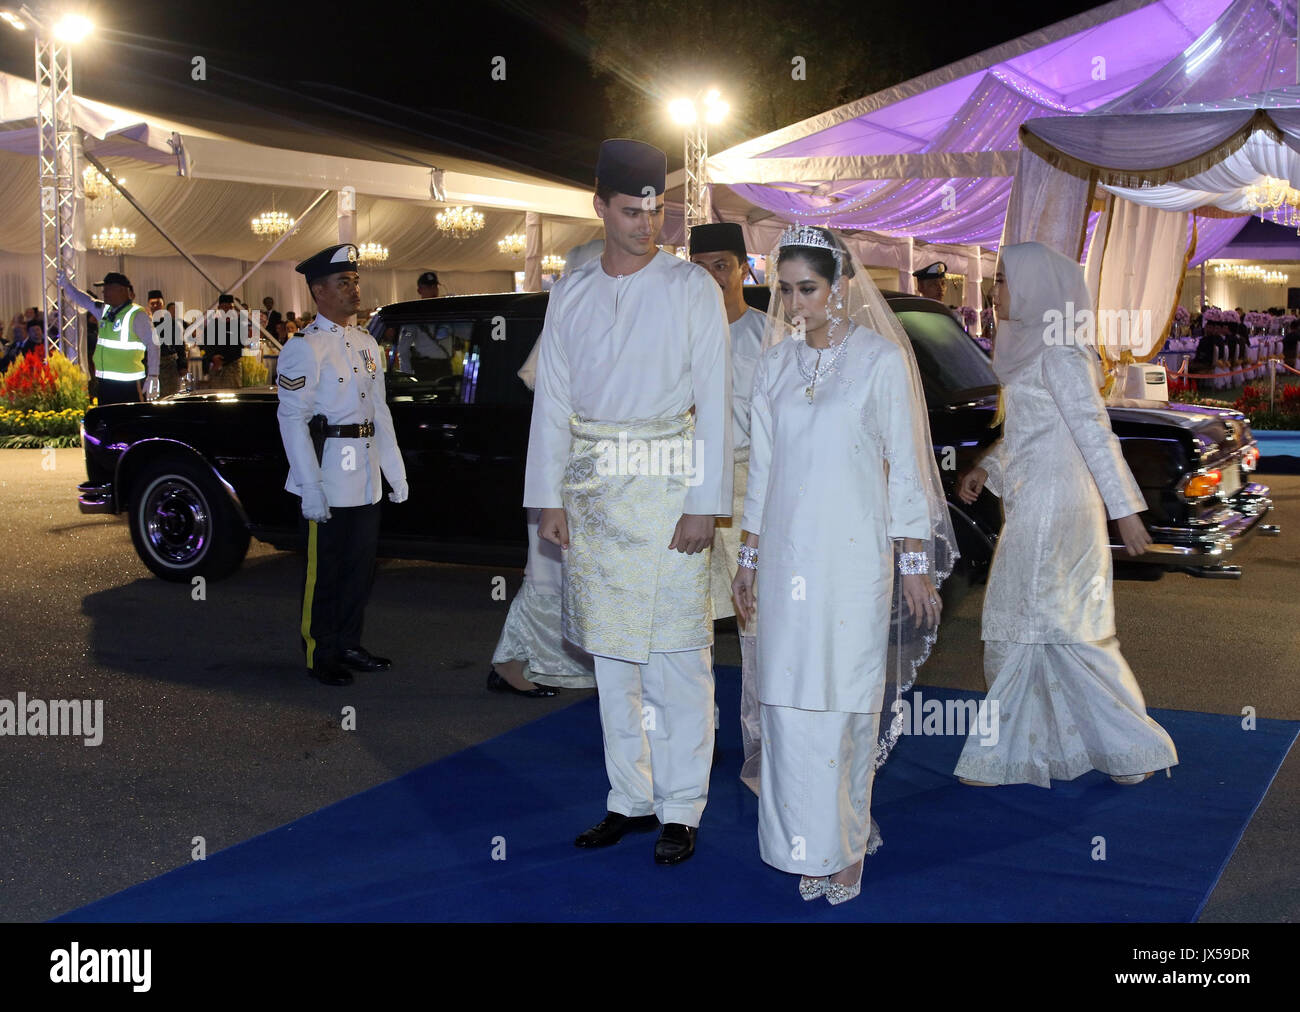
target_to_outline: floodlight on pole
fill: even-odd
[[[707,126],[723,122],[730,109],[716,88],[710,88],[696,99],[680,98],[669,103],[668,111],[674,122],[684,127],[685,141],[684,175],[685,191],[685,225],[688,241],[690,229],[709,220],[710,216],[707,177]]]
[[[81,41],[93,32],[93,23],[86,17],[76,14],[67,14],[60,18],[53,26],[53,32],[56,39],[67,43],[74,44]]]
[[[78,138],[73,112],[72,46],[93,31],[93,24],[82,15],[66,15],[53,22],[24,5],[17,11],[3,11],[3,20],[17,31],[32,30],[35,54],[36,114],[38,133],[38,161],[42,280],[46,351],[58,350],[72,361],[81,362],[85,357],[77,309],[62,292],[57,282],[60,272],[73,284],[77,277],[75,231]]]

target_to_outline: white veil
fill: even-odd
[[[767,260],[767,279],[771,293],[763,346],[765,350],[788,338],[803,340],[786,316],[777,281],[779,255],[784,246],[812,246],[825,252],[829,244],[837,262],[836,270],[842,307],[833,291],[829,311],[890,340],[903,352],[911,387],[901,402],[911,407],[911,445],[916,456],[915,467],[930,516],[930,530],[922,545],[930,564],[930,576],[937,590],[951,573],[958,553],[945,495],[933,447],[923,387],[909,337],[865,269],[834,234],[825,229],[799,226],[786,230]],[[896,541],[886,681],[874,767],[882,766],[904,728],[903,696],[916,681],[917,670],[925,662],[937,637],[938,627],[916,626],[902,595],[902,580],[897,574],[897,557],[903,542]],[[873,843],[879,839],[873,821]]]

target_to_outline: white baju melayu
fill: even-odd
[[[731,517],[719,522],[715,531],[711,569],[712,594],[715,619],[736,615],[730,587],[737,571],[737,557],[742,535],[741,523],[746,495],[750,438],[751,401],[755,371],[762,346],[767,315],[748,307],[737,320],[729,324],[732,371],[732,421],[734,456],[733,508]],[[743,752],[741,779],[757,795],[759,787],[759,714],[755,688],[754,653],[757,620],[752,616],[748,624],[738,621],[742,662],[742,695],[740,711]]]
[[[921,458],[912,443],[918,405],[913,402],[909,368],[900,347],[869,329],[854,327],[835,371],[818,379],[811,403],[795,356],[802,354],[810,368],[814,357],[802,341],[790,337],[760,357],[753,393],[748,491],[743,528],[759,535],[757,689],[760,702],[762,789],[759,802],[759,843],[762,860],[782,870],[819,877],[853,865],[868,852],[874,759],[885,685],[895,562],[892,539],[929,537],[930,521],[915,462]]]
[[[563,625],[565,637],[594,656],[610,790],[607,809],[630,817],[656,813],[661,822],[697,826],[706,801],[713,746],[712,610],[709,595],[709,550],[690,556],[667,548],[680,515],[730,516],[732,507],[731,377],[725,314],[720,289],[704,269],[662,252],[631,275],[609,276],[598,258],[561,278],[552,290],[540,344],[524,503],[529,508],[565,508],[571,537],[563,575]],[[668,446],[689,447],[685,469],[666,466]]]
[[[998,706],[999,734],[986,740],[971,732],[954,773],[961,778],[993,784],[1029,783],[1049,788],[1051,779],[1072,779],[1094,768],[1113,776],[1140,774],[1177,764],[1177,753],[1169,736],[1146,712],[1141,691],[1118,646],[1112,593],[1112,560],[1105,514],[1115,519],[1143,511],[1147,505],[1126,463],[1099,391],[1102,379],[1097,353],[1089,346],[1044,343],[1042,322],[1022,327],[1017,320],[1041,321],[1050,295],[1030,301],[1035,283],[1050,287],[1040,276],[1045,261],[1026,260],[1026,243],[1003,251],[1015,317],[1000,326],[995,353],[1005,407],[1004,435],[978,462],[988,473],[987,488],[1002,499],[1005,521],[993,558],[983,610],[987,704]],[[1078,270],[1078,295],[1060,292],[1055,303],[1088,298],[1078,263],[1058,267],[1068,282]]]

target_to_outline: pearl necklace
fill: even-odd
[[[835,369],[847,343],[851,330],[834,346],[834,350],[825,368],[821,367],[822,352],[828,349],[817,349],[817,359],[811,368],[807,366],[803,358],[802,350],[806,345],[806,340],[800,343],[796,348],[796,359],[799,370],[804,379],[809,380],[809,384],[805,389],[804,393],[810,404],[814,401],[815,387],[818,379],[829,376]]]

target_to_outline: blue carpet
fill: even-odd
[[[876,784],[872,807],[886,844],[867,864],[861,897],[839,908],[799,900],[795,878],[761,863],[757,850],[757,801],[738,780],[740,746],[737,720],[723,720],[724,761],[716,767],[696,857],[670,869],[652,864],[653,834],[628,836],[616,847],[590,852],[574,849],[571,838],[601,815],[607,791],[594,697],[216,854],[64,915],[60,921],[1058,921],[1194,921],[1297,734],[1297,722],[1266,720],[1244,732],[1237,717],[1177,711],[1151,711],[1178,746],[1181,765],[1138,786],[1121,789],[1096,771],[1048,790],[1027,786],[983,789],[960,786],[950,776],[963,742],[955,736],[904,736]],[[724,714],[738,713],[739,672],[719,667],[718,696]],[[970,698],[974,694],[922,687],[926,699]],[[1093,859],[1103,839],[1106,859]]]

